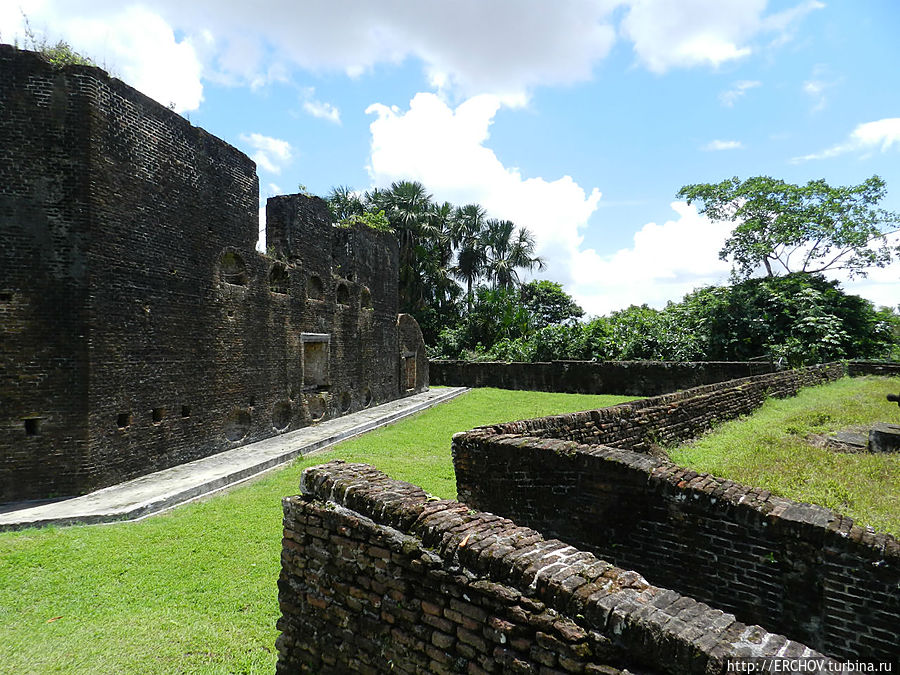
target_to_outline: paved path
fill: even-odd
[[[434,389],[227,451],[147,475],[82,496],[48,503],[24,503],[0,512],[0,531],[36,526],[110,522],[142,518],[246,480],[294,459],[413,414],[463,393],[467,389],[460,387]]]

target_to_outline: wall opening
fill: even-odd
[[[152,408],[151,414],[152,420],[154,424],[160,423],[166,415],[166,408]]]
[[[31,436],[38,435],[39,432],[41,419],[39,418],[24,418],[24,426],[25,434]]]
[[[290,279],[288,271],[285,265],[281,263],[274,263],[269,274],[268,283],[270,291],[274,293],[283,294],[288,294],[290,285]]]
[[[324,287],[322,281],[317,275],[309,275],[307,293],[309,299],[314,300],[322,300],[324,297]]]
[[[404,366],[404,371],[405,389],[408,391],[416,389],[416,359],[415,354],[411,356],[407,356],[403,358]]]
[[[330,334],[317,334],[303,333],[301,337],[303,348],[303,381],[305,387],[323,387],[328,386]]]
[[[131,413],[119,413],[117,416],[117,427],[120,429],[124,429],[131,426],[133,417]]]
[[[191,407],[187,405],[182,405],[181,410],[181,417],[183,418],[187,418],[191,416]]]
[[[361,299],[361,308],[372,309],[372,299],[370,290],[368,288],[364,287],[361,291],[360,295]]]
[[[321,396],[313,396],[308,399],[307,405],[310,417],[314,421],[321,421],[325,416],[327,407],[324,398]]]
[[[350,295],[349,290],[346,284],[340,283],[342,284],[338,284],[336,294],[337,303],[344,306],[349,306],[350,302]]]
[[[251,418],[249,410],[236,408],[231,411],[225,421],[225,428],[224,430],[226,438],[230,441],[239,441],[245,438],[249,432],[251,423]]]
[[[276,403],[273,409],[273,427],[279,431],[284,431],[289,427],[292,417],[292,407],[289,401],[283,401]]]
[[[248,276],[245,263],[240,256],[233,252],[227,252],[222,255],[219,266],[221,279],[226,283],[243,286],[247,285],[248,281]]]
[[[352,402],[351,396],[349,392],[342,392],[340,399],[340,407],[342,412],[346,413],[350,410]]]
[[[364,407],[368,408],[372,404],[373,400],[373,396],[370,388],[367,387],[364,392],[363,401]]]

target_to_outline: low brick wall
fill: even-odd
[[[843,364],[835,363],[739,379],[624,403],[607,408],[500,424],[489,427],[496,433],[524,434],[531,436],[557,438],[591,444],[601,444],[643,452],[657,444],[664,445],[680,442],[696,436],[718,423],[750,413],[761,405],[767,397],[785,397],[795,395],[800,388],[836,380],[843,376]]]
[[[851,376],[874,375],[893,376],[900,376],[900,363],[887,361],[848,361],[848,374]]]
[[[645,575],[649,580],[735,613],[742,621],[757,623],[837,657],[892,660],[896,650],[896,627],[900,621],[900,546],[894,537],[857,527],[851,519],[821,507],[799,504],[764,491],[692,471],[633,450],[647,450],[651,438],[669,442],[686,438],[715,422],[753,409],[768,394],[788,395],[803,385],[837,378],[840,366],[825,366],[769,375],[639,401],[601,410],[486,427],[453,436],[453,453],[459,499],[473,507],[499,514]]]
[[[672,591],[648,584],[640,575],[613,566],[589,553],[507,520],[456,502],[430,499],[420,488],[393,480],[367,465],[333,462],[303,471],[303,496],[284,499],[284,534],[279,595],[281,610],[277,673],[486,673],[493,672],[614,674],[625,667],[634,672],[725,673],[727,658],[746,656],[819,657],[813,650]]]
[[[672,362],[650,361],[562,361],[527,363],[523,362],[480,362],[432,360],[430,364],[430,380],[433,385],[501,388],[505,389],[575,393],[651,396],[703,385],[772,372],[774,368],[770,362]]]

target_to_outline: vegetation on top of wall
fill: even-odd
[[[13,43],[15,47],[37,52],[43,56],[53,67],[59,69],[71,65],[81,65],[94,66],[98,65],[92,59],[79,53],[67,42],[61,39],[54,43],[50,42],[46,36],[38,36],[33,29],[27,16],[23,11],[24,29],[25,36],[21,47],[17,39]]]

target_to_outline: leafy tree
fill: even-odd
[[[328,205],[333,217],[336,222],[342,222],[354,216],[361,216],[366,212],[361,195],[348,186],[337,186],[332,188],[326,199]],[[381,213],[385,213],[382,208]]]
[[[885,267],[900,248],[889,245],[886,235],[898,231],[899,215],[877,207],[886,194],[885,181],[874,175],[859,185],[831,187],[823,180],[813,180],[802,186],[763,176],[742,180],[736,177],[714,184],[694,184],[683,186],[677,195],[690,203],[700,202],[700,212],[714,219],[738,223],[719,255],[724,260],[731,257],[736,277],[748,278],[762,265],[768,277],[795,272],[812,273],[843,269],[854,275],[865,276],[868,267]]]
[[[584,311],[562,287],[559,283],[545,280],[535,280],[522,285],[519,290],[522,303],[533,317],[533,322],[540,327],[555,324],[565,323],[570,324],[584,316]]]

